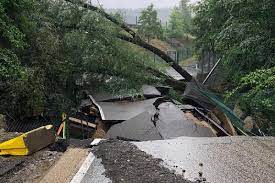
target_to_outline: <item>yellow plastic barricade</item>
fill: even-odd
[[[55,134],[52,125],[46,125],[48,126],[43,126],[34,130],[30,131],[10,140],[4,142],[0,144],[0,155],[28,155],[37,151],[55,142]]]

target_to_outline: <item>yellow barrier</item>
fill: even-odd
[[[44,126],[31,131],[12,139],[4,142],[0,144],[0,155],[28,155],[41,149],[55,142],[55,136],[53,130],[53,126],[51,125],[47,125],[49,126]]]

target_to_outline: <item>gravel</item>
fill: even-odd
[[[58,160],[62,153],[53,151],[49,151],[47,148],[28,156],[14,156],[0,157],[0,168],[3,172],[2,176],[0,176],[0,183],[30,183],[39,182],[41,178],[42,178],[47,170]],[[7,167],[9,168],[4,168]]]
[[[92,150],[96,157],[102,159],[102,163],[105,169],[105,176],[112,180],[113,183],[168,183],[190,183],[191,181],[184,179],[184,177],[168,169],[161,165],[162,160],[154,158],[151,156],[140,150],[134,145],[128,142],[121,141],[117,140],[108,140],[101,143]]]

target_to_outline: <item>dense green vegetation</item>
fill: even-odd
[[[192,20],[190,7],[188,5],[188,0],[181,0],[179,6],[175,7],[173,9],[169,19],[168,26],[166,30],[167,37],[172,38],[181,38],[184,36],[188,33],[190,33],[191,27],[191,22]]]
[[[23,117],[36,115],[43,112],[56,111],[64,111],[76,105],[83,90],[95,90],[99,88],[119,93],[129,89],[134,92],[144,83],[159,82],[162,78],[156,78],[144,68],[154,65],[146,53],[116,38],[116,35],[120,30],[111,23],[97,13],[63,1],[58,1],[8,0],[0,1],[0,61],[0,90],[1,100],[0,113],[9,114],[15,117]]]
[[[274,0],[265,0],[261,1],[253,0],[248,1],[246,0],[231,1],[223,0],[203,0],[195,9],[196,15],[194,19],[194,33],[196,37],[197,52],[200,56],[204,51],[210,51],[215,53],[218,57],[222,57],[222,66],[221,71],[226,79],[225,81],[229,87],[229,91],[220,91],[224,93],[228,92],[227,97],[227,101],[232,104],[239,101],[242,108],[247,114],[252,116],[257,119],[258,124],[265,132],[269,133],[275,126],[275,89],[274,76],[275,56],[274,45],[275,37]]]
[[[163,30],[160,21],[157,16],[157,12],[154,8],[153,4],[152,4],[149,6],[141,12],[141,15],[138,22],[139,24],[138,29],[138,33],[142,36],[147,39],[147,40],[149,43],[151,39],[156,38],[162,38],[163,36]]]

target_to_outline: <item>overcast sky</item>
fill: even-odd
[[[144,8],[148,6],[152,3],[153,3],[156,8],[160,8],[173,7],[178,4],[180,0],[87,0],[90,1],[95,5],[98,5],[98,2],[103,5],[103,7],[108,9],[111,8],[131,8],[133,9]],[[191,4],[192,3],[199,1],[200,0],[190,0]]]

